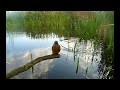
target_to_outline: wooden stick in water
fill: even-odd
[[[25,71],[29,69],[39,62],[49,59],[58,58],[61,56],[59,54],[55,55],[51,54],[53,55],[48,55],[41,57],[39,57],[34,60],[30,62],[25,65],[13,70],[7,74],[6,75],[6,79],[8,79],[14,76],[19,74],[20,73]]]

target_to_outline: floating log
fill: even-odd
[[[48,55],[41,57],[39,57],[34,60],[33,60],[25,65],[11,71],[7,74],[6,75],[6,79],[9,79],[14,76],[19,74],[20,73],[21,73],[29,69],[39,62],[49,59],[58,58],[61,56],[59,54],[55,55],[51,54],[53,55]]]

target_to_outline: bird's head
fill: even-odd
[[[58,44],[58,41],[55,41],[54,44]]]

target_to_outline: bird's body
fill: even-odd
[[[60,51],[60,46],[57,41],[55,41],[52,47],[52,53],[54,54],[58,54]]]

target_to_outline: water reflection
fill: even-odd
[[[113,78],[113,57],[114,49],[108,48],[107,38],[107,29],[103,30],[105,34],[104,35],[103,41],[99,42],[98,40],[98,42],[93,39],[83,40],[79,39],[79,34],[75,32],[80,28],[76,27],[75,26],[74,22],[79,22],[77,21],[79,17],[70,17],[73,19],[68,19],[68,24],[66,19],[63,21],[58,19],[60,17],[55,17],[56,19],[50,22],[48,22],[50,21],[44,23],[42,20],[38,23],[42,24],[41,27],[37,26],[33,26],[37,24],[28,23],[31,21],[25,21],[24,22],[20,21],[21,19],[15,19],[16,23],[17,21],[18,20],[19,24],[15,23],[15,25],[13,24],[8,23],[7,27],[6,40],[6,73],[10,72],[10,71],[23,65],[38,57],[46,55],[53,53],[52,52],[51,48],[54,42],[54,41],[58,41],[61,47],[61,51],[60,53],[61,57],[59,58],[43,61],[37,64],[30,69],[11,78],[14,79],[34,79],[85,79],[92,79],[101,78],[99,79],[105,78],[103,79],[109,78]],[[23,26],[25,22],[26,22],[26,27]],[[55,20],[58,20],[56,23],[55,25]],[[45,23],[48,23],[47,24],[45,28]],[[85,35],[84,34],[80,34],[80,36],[82,37],[81,35]],[[13,25],[14,26],[9,26],[9,25]],[[101,33],[103,33],[102,30]],[[111,41],[112,43],[112,38]]]
[[[61,56],[59,59],[53,60],[49,60],[41,62],[32,67],[31,69],[13,77],[14,78],[38,78],[73,78],[86,79],[93,78],[93,79],[97,78],[101,78],[104,70],[101,71],[99,70],[104,67],[99,67],[103,64],[99,64],[103,61],[101,61],[102,57],[102,44],[97,44],[96,49],[94,46],[94,40],[86,40],[88,41],[83,40],[79,40],[79,38],[76,38],[72,37],[68,40],[63,40],[65,39],[64,37],[58,38],[57,35],[56,35],[52,33],[49,35],[48,34],[46,39],[46,35],[42,38],[33,39],[27,36],[26,33],[15,33],[11,32],[13,33],[7,33],[6,40],[6,47],[7,45],[6,53],[7,57],[6,58],[6,73],[7,73],[12,70],[26,64],[27,63],[31,61],[31,52],[32,54],[32,60],[38,57],[50,54],[52,53],[51,49],[51,45],[52,47],[54,41],[56,40],[60,43],[61,47],[61,53],[60,51]],[[74,51],[74,47],[76,40],[77,42],[76,47]],[[64,71],[64,75],[59,74]],[[79,57],[79,62],[78,60]]]

